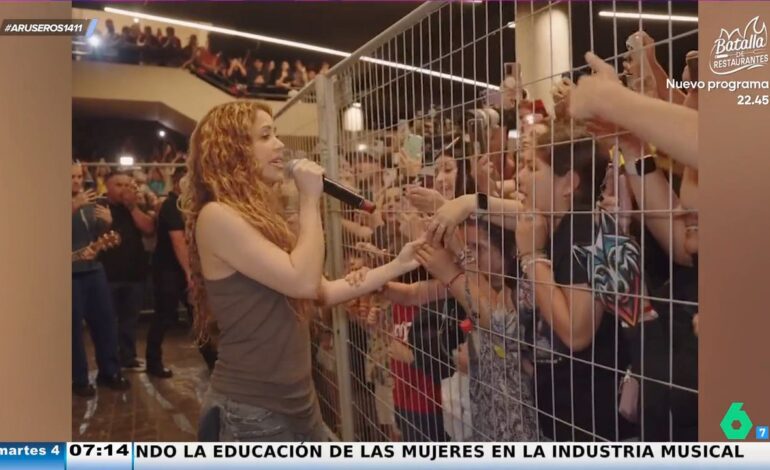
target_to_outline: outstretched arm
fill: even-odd
[[[416,248],[423,244],[422,239],[406,244],[397,258],[386,264],[367,271],[361,271],[360,277],[352,276],[331,281],[323,279],[317,296],[318,303],[324,306],[333,306],[361,296],[369,294],[382,288],[389,281],[417,268],[419,264],[414,258]]]

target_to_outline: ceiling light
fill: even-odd
[[[162,129],[158,131],[158,135],[161,139],[162,138],[166,136],[166,134],[165,130]]]
[[[141,18],[147,20],[202,30],[225,35],[234,36],[275,44],[327,54],[340,57],[349,57],[351,53],[300,42],[256,34],[190,21],[176,19],[143,13],[110,7],[105,7],[104,12]],[[423,74],[498,91],[500,87],[483,82],[467,79],[463,77],[432,71],[428,69],[362,56],[360,60],[376,64]]]
[[[646,20],[667,21],[689,22],[698,23],[698,16],[675,15],[628,12],[604,11],[599,11],[599,17],[619,18],[624,19],[633,19],[637,20],[642,19]]]
[[[355,132],[362,131],[364,127],[363,118],[363,113],[361,107],[353,105],[344,112],[343,117],[343,129],[347,131]]]

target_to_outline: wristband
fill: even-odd
[[[531,262],[532,260],[537,259],[547,258],[546,252],[540,251],[536,251],[532,253],[522,254],[518,254],[520,265],[527,264]]]
[[[476,194],[477,202],[477,210],[480,212],[487,212],[488,210],[488,195],[485,193],[480,193],[480,192]]]
[[[454,276],[453,276],[451,280],[445,284],[446,289],[450,289],[454,282],[461,276],[466,273],[464,271],[460,271]]]
[[[522,272],[526,275],[528,279],[531,279],[532,277],[530,273],[531,268],[537,263],[543,263],[552,266],[551,260],[546,258],[537,258],[532,260],[527,264],[522,266]]]
[[[642,176],[655,172],[657,168],[656,165],[654,156],[650,155],[647,155],[642,158],[637,160],[634,165],[637,173]]]
[[[643,176],[653,172],[657,169],[654,156],[650,154],[648,154],[636,160],[632,163],[626,164],[624,166],[625,171],[630,175],[637,176]]]
[[[552,262],[548,258],[546,254],[542,252],[536,252],[531,254],[525,255],[520,258],[520,266],[523,273],[529,277],[529,271],[532,265],[537,262],[544,262],[549,264]]]

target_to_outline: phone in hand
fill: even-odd
[[[422,137],[418,135],[410,133],[405,137],[403,148],[406,155],[410,158],[414,160],[422,162],[423,160],[423,148],[424,142]]]
[[[467,120],[467,127],[470,140],[470,150],[473,155],[477,155],[487,153],[488,149],[488,140],[486,123],[484,119],[479,117],[475,117]]]
[[[698,56],[697,51],[693,53],[688,53],[686,60],[687,65],[690,76],[690,81],[698,81]]]
[[[91,180],[86,180],[83,187],[84,189],[84,191],[92,191],[96,189],[96,185],[95,181]]]

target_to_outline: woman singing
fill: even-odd
[[[309,323],[316,309],[313,304],[334,305],[377,290],[388,281],[416,268],[419,264],[413,259],[416,243],[408,244],[395,260],[369,272],[363,282],[354,286],[344,280],[330,281],[323,280],[324,241],[319,204],[322,188],[323,168],[307,160],[300,161],[291,172],[299,193],[299,230],[296,236],[290,230],[280,206],[280,185],[284,177],[283,144],[276,135],[270,106],[256,101],[236,101],[214,107],[198,124],[191,138],[187,180],[182,195],[192,274],[195,326],[199,341],[207,341],[209,327],[216,324],[218,356],[202,411],[199,432],[200,440],[245,441],[325,441],[325,431],[311,378]]]

